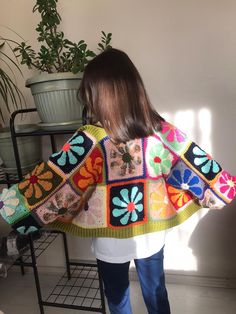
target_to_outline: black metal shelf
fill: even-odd
[[[99,276],[96,264],[80,263],[76,263],[71,266],[71,277],[69,280],[66,273],[62,276],[54,287],[51,292],[43,303],[44,305],[51,306],[56,306],[64,308],[86,310],[86,311],[99,312],[104,313],[104,305],[102,302],[100,289]]]
[[[58,238],[59,234],[59,232],[52,230],[42,230],[42,236],[38,239],[33,241],[34,247],[34,253],[36,258],[39,258],[48,247]],[[26,251],[20,256],[21,260],[16,260],[14,263],[14,265],[20,265],[24,262],[24,266],[32,266],[32,258],[30,250],[30,248]]]
[[[105,302],[102,280],[97,267],[97,263],[85,263],[70,261],[69,257],[66,234],[62,232],[54,230],[49,230],[45,229],[44,231],[46,236],[34,241],[32,234],[29,234],[29,250],[25,252],[22,256],[15,261],[14,265],[20,265],[21,267],[22,274],[24,274],[24,266],[32,267],[34,272],[35,286],[36,286],[40,313],[44,314],[44,306],[60,307],[69,309],[84,310],[94,312],[106,313]],[[37,260],[50,245],[58,236],[60,234],[62,235],[64,247],[66,263],[66,272],[52,289],[50,294],[45,298],[42,297],[39,275],[37,265]],[[17,137],[34,136],[39,136],[46,135],[50,136],[52,153],[56,152],[56,145],[54,137],[55,135],[64,134],[70,134],[75,132],[77,130],[38,130],[30,133],[16,132],[15,129],[15,119],[18,114],[27,113],[36,111],[35,108],[16,110],[11,116],[10,123],[11,134],[13,146],[17,169],[17,175],[13,177],[12,175],[5,174],[3,170],[0,169],[0,184],[6,184],[9,186],[20,181],[23,177],[20,160],[17,142]],[[86,114],[84,110],[83,113],[81,125],[86,122]]]
[[[11,186],[9,185],[19,182],[19,179],[17,174],[12,174],[6,173],[2,167],[0,167],[0,184],[3,185],[3,184],[8,186],[9,187]]]

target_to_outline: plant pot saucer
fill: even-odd
[[[82,121],[80,120],[76,120],[74,121],[64,122],[46,123],[40,122],[38,125],[38,127],[42,130],[75,130],[79,128],[82,124]]]

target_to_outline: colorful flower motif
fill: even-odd
[[[85,164],[79,171],[80,175],[84,178],[78,181],[78,187],[82,189],[84,189],[89,185],[91,185],[97,183],[101,175],[102,171],[102,162],[103,162],[102,158],[98,157],[93,160],[91,159],[93,158],[89,157],[86,160]],[[94,161],[94,164],[91,162]]]
[[[164,121],[162,129],[162,134],[165,134],[166,138],[169,142],[173,142],[176,141],[180,143],[185,141],[185,134],[174,126]]]
[[[167,180],[168,183],[178,189],[181,189],[185,191],[189,191],[191,192],[198,197],[199,197],[203,194],[203,190],[202,185],[198,176],[194,174],[194,172],[187,168],[183,168],[181,169],[174,169],[170,175]]]
[[[63,166],[65,166],[68,161],[70,165],[75,165],[78,161],[77,155],[81,156],[85,153],[85,149],[82,145],[82,143],[83,145],[85,140],[83,136],[79,135],[77,133],[66,143],[65,143],[60,152],[59,152],[52,154],[52,157],[58,157],[57,160],[58,165]]]
[[[106,196],[105,198],[106,189],[104,188],[99,188],[95,190],[90,199],[86,202],[84,207],[79,213],[73,220],[73,224],[86,228],[90,228],[105,227],[106,215],[105,206]]]
[[[112,210],[112,214],[115,218],[117,217],[121,217],[119,222],[123,225],[127,225],[130,219],[132,223],[138,220],[138,216],[137,212],[139,213],[143,212],[143,203],[142,205],[143,197],[143,193],[139,191],[138,187],[136,187],[136,186],[131,189],[130,194],[128,189],[126,188],[120,190],[120,196],[122,197],[113,197],[112,200],[113,205],[117,206]]]
[[[52,154],[49,159],[52,164],[58,169],[62,170],[64,174],[68,174],[70,176],[72,171],[78,167],[83,162],[85,157],[89,152],[93,145],[94,139],[91,138],[89,134],[80,131],[75,133],[69,141],[67,141],[59,152]]]
[[[42,221],[44,225],[52,222],[56,219],[65,222],[70,222],[78,212],[80,208],[80,204],[81,196],[75,193],[73,189],[71,188],[69,184],[64,184],[58,192],[54,193],[47,201],[38,207],[34,209],[33,213],[37,218],[37,220]]]
[[[16,196],[16,192],[15,190],[7,189],[3,189],[0,200],[0,213],[6,218],[15,214],[16,208],[17,207],[19,203],[19,199]]]
[[[170,171],[172,165],[173,155],[168,151],[170,150],[165,149],[162,143],[158,142],[150,150],[150,155],[151,159],[149,161],[149,165],[153,168],[155,175],[159,175],[163,173],[164,174],[168,174]]]
[[[131,174],[135,173],[135,166],[141,164],[142,161],[139,154],[141,150],[141,146],[137,144],[133,145],[133,141],[130,142],[124,145],[123,144],[119,145],[116,149],[112,149],[110,152],[110,159],[111,157],[110,167],[111,169],[118,168],[119,168],[119,176],[123,176],[127,174]]]
[[[177,154],[180,155],[186,148],[186,147],[189,143],[189,141],[184,133],[173,125],[167,122],[163,122],[162,125],[162,130],[156,133],[157,136],[160,137],[163,142],[173,151]]]
[[[214,173],[218,173],[220,170],[220,168],[218,164],[215,160],[213,160],[211,156],[201,149],[200,147],[196,146],[193,148],[193,152],[194,156],[198,156],[194,158],[194,164],[197,166],[199,166],[202,172],[202,173],[207,174],[211,171]]]
[[[108,173],[108,177],[110,181],[117,180],[123,180],[124,178],[128,178],[142,176],[143,172],[143,167],[142,163],[143,159],[142,142],[141,140],[134,140],[123,144],[115,145],[109,141],[105,141],[104,144],[106,152],[106,156]]]
[[[28,234],[34,232],[38,230],[38,228],[34,226],[27,227],[25,226],[20,226],[22,227],[18,227],[16,230],[21,234]]]
[[[75,194],[59,192],[55,194],[55,199],[51,200],[44,205],[45,211],[43,215],[43,220],[47,223],[48,223],[55,220],[56,219],[61,221],[68,222],[72,220],[76,214],[77,214],[79,205],[78,198]]]
[[[220,191],[221,193],[226,195],[228,199],[233,200],[236,194],[236,176],[232,176],[228,173],[225,170],[221,175],[219,179],[220,185],[221,183]]]
[[[177,209],[181,208],[192,199],[191,195],[187,192],[185,190],[181,190],[177,189],[172,186],[168,185],[167,189],[168,193],[169,196],[171,201],[175,207]]]
[[[168,219],[176,215],[176,211],[172,205],[169,201],[166,191],[165,183],[164,180],[160,180],[160,181],[150,186],[150,190],[149,188],[150,194],[149,193],[150,201],[150,207],[149,205],[150,211],[150,215],[151,219],[155,220],[162,219]]]
[[[219,176],[215,184],[214,185],[213,189],[216,190],[217,194],[221,197],[228,202],[234,199],[234,198],[236,194],[236,176],[231,176],[228,172],[224,171],[222,171]]]
[[[91,153],[85,160],[81,167],[77,170],[76,169],[74,173],[69,180],[76,191],[79,187],[79,192],[84,192],[90,186],[98,184],[96,183],[101,183],[103,180],[103,157],[101,152],[99,148],[94,148]]]
[[[0,194],[0,213],[5,221],[10,225],[14,224],[21,219],[22,219],[29,215],[30,211],[28,207],[27,206],[25,199],[21,194],[18,189],[16,184],[14,185],[8,189],[3,189],[2,194]]]
[[[32,197],[38,199],[42,198],[44,191],[48,192],[52,189],[53,185],[51,181],[52,181],[53,177],[54,176],[52,170],[51,172],[47,166],[46,168],[46,163],[42,162],[40,165],[36,166],[32,172],[25,176],[25,179],[20,183],[18,185],[19,190],[23,193],[24,196],[28,199]]]

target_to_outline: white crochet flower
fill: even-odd
[[[19,199],[16,198],[16,191],[7,189],[3,189],[0,199],[0,213],[4,216],[6,217],[11,216],[15,213],[15,209],[16,207],[19,203]]]

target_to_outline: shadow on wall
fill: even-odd
[[[234,202],[221,210],[209,210],[208,214],[202,219],[201,219],[192,233],[188,245],[197,260],[197,272],[202,276],[210,276],[227,278],[231,279],[236,278],[236,247],[235,242],[236,240],[235,235],[236,213],[236,201],[232,201]]]
[[[190,218],[184,223],[170,231],[167,237],[166,246],[166,255],[165,268],[169,274],[181,274],[207,277],[236,278],[236,247],[235,243],[236,237],[236,230],[235,226],[236,220],[236,201],[221,210],[214,210],[202,209]],[[196,110],[188,109],[176,112],[175,114],[164,113],[163,116],[187,134],[189,138],[193,140],[209,153],[213,154],[220,148],[213,145],[214,139],[211,134],[215,136],[219,128],[216,119],[221,117],[215,117],[209,109],[200,107]],[[214,125],[211,124],[214,120]]]

